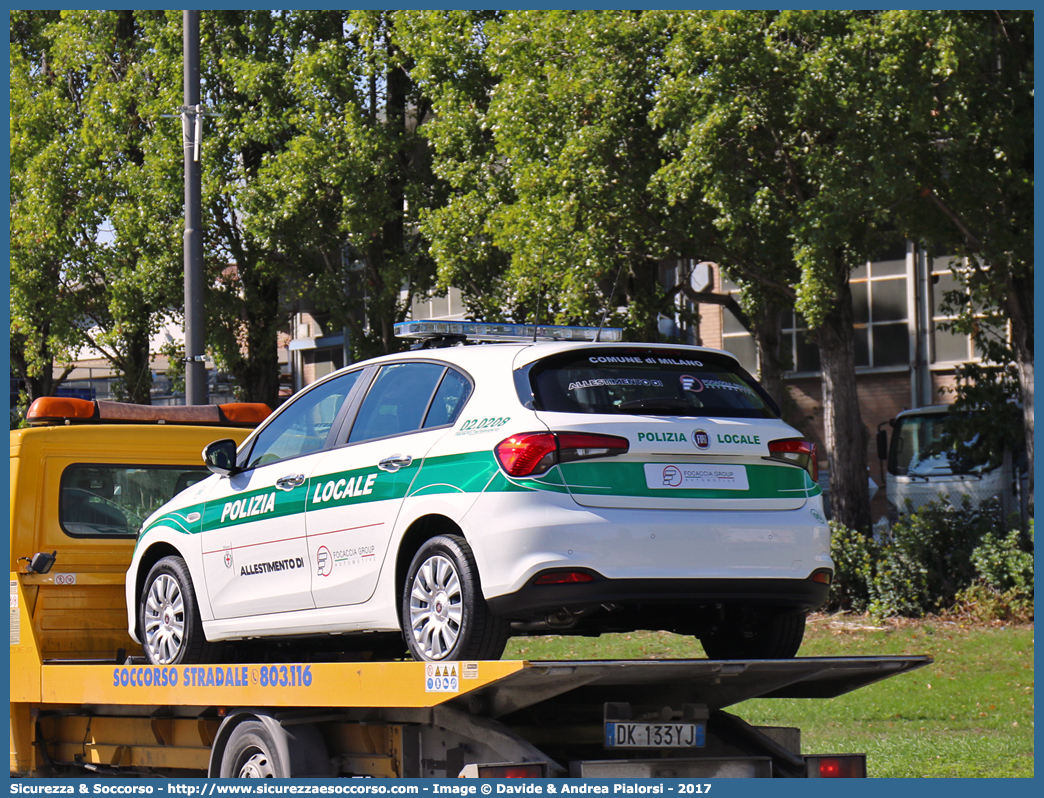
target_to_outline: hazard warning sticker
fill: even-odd
[[[425,692],[455,693],[459,692],[459,664],[455,663],[427,663],[425,670]]]

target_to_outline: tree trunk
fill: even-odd
[[[1006,288],[1006,311],[1011,323],[1012,348],[1015,357],[1021,392],[1029,482],[1028,487],[1029,510],[1031,517],[1033,512],[1034,470],[1034,411],[1033,286],[1032,275],[1027,280],[1011,276],[1009,272]]]
[[[869,530],[870,514],[866,452],[868,434],[861,418],[856,388],[854,355],[852,306],[849,286],[846,279],[839,299],[814,335],[820,351],[824,405],[825,442],[830,476],[830,501],[833,519],[852,529]]]
[[[118,361],[113,363],[122,374],[118,388],[118,399],[137,404],[151,405],[152,372],[150,359],[149,308],[141,305],[138,309],[137,321],[126,334],[121,336],[120,346],[123,351],[119,356]]]
[[[243,299],[246,350],[233,373],[242,389],[244,402],[263,402],[273,408],[279,403],[279,373],[277,336],[281,321],[279,301],[280,279],[266,274],[264,269],[256,266],[242,271]]]
[[[781,357],[783,307],[767,301],[760,305],[753,321],[754,331],[760,355],[760,368],[759,381],[778,406],[783,410],[784,390],[783,380],[784,366]]]
[[[18,377],[22,379],[28,404],[41,397],[52,396],[64,378],[56,381],[53,374],[54,368],[54,356],[46,342],[50,327],[50,323],[45,323],[40,331],[38,351],[31,358],[27,350],[31,343],[25,336],[13,333],[10,339],[10,351],[11,363]],[[32,365],[34,361],[44,364],[37,374]]]
[[[657,262],[642,258],[632,257],[626,267],[629,271],[630,279],[624,281],[624,290],[629,306],[628,314],[631,324],[631,334],[637,337],[637,341],[654,342],[659,341],[658,318],[658,308],[661,302],[662,290],[659,281],[658,266]],[[553,286],[547,286],[551,292],[555,290]],[[609,303],[615,300],[610,296]]]

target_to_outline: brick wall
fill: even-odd
[[[723,310],[721,306],[712,304],[700,304],[696,307],[700,316],[699,327],[700,338],[703,346],[722,349],[722,314]]]

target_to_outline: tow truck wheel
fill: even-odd
[[[207,643],[204,633],[188,567],[180,557],[169,556],[161,559],[153,566],[146,578],[139,603],[139,625],[145,654],[151,664],[162,665],[204,663],[212,661],[218,647]]]
[[[216,775],[222,778],[262,778],[327,777],[331,775],[330,764],[325,743],[314,724],[297,724],[288,729],[269,716],[238,722],[232,730],[220,754],[220,761]]]
[[[798,612],[775,615],[755,623],[724,625],[708,635],[699,638],[708,658],[716,660],[737,659],[790,659],[797,654],[803,639],[807,612]]]
[[[472,659],[500,659],[510,633],[509,624],[491,613],[482,595],[477,568],[470,547],[464,538],[456,535],[440,535],[426,541],[414,557],[407,574],[402,601],[402,618],[407,645],[414,658],[421,661],[434,661]]]

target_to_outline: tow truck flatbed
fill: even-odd
[[[217,437],[244,438],[248,431],[230,422],[256,423],[260,415],[241,416],[239,411],[268,409],[225,406],[223,423],[199,427],[199,420],[163,416],[164,408],[62,407],[75,400],[47,400],[36,415],[53,417],[51,426],[11,432],[10,772],[16,776],[504,777],[865,777],[863,754],[803,754],[798,728],[753,727],[726,710],[753,698],[831,698],[928,664],[928,657],[810,658],[767,660],[399,662],[269,662],[160,666],[142,665],[141,650],[127,633],[124,581],[134,542],[132,533],[75,536],[62,527],[63,474],[84,471],[128,479],[128,473],[190,475],[202,447]],[[239,658],[309,657],[260,648],[232,650]],[[345,650],[370,645],[364,638],[344,639]],[[102,411],[118,411],[119,421],[106,421]]]
[[[44,662],[37,647],[19,575],[12,573],[13,627],[23,632],[12,648],[12,773],[64,775],[86,770],[111,774],[244,775],[244,728],[283,756],[271,755],[276,775],[455,776],[460,775],[639,776],[701,777],[806,775],[821,758],[801,754],[799,730],[755,728],[723,710],[753,698],[832,698],[931,663],[926,656],[814,657],[779,660],[695,660],[408,662],[310,662],[156,666],[133,663]],[[622,749],[607,746],[605,730],[615,723],[701,731],[701,746]],[[865,772],[865,758],[856,754],[855,770]]]

